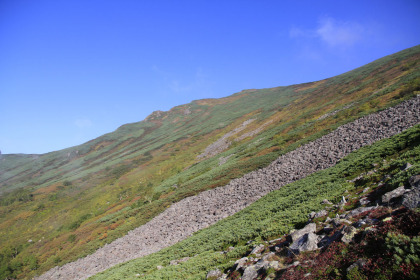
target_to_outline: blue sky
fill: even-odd
[[[224,97],[245,89],[272,87],[319,80],[346,72],[389,54],[420,44],[420,0],[382,1],[265,1],[194,0],[190,1],[94,0],[1,0],[0,5],[0,149],[4,153],[44,153],[80,144],[114,130],[121,125],[142,120],[154,110],[163,110],[198,99]]]

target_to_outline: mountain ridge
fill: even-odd
[[[341,125],[374,112],[393,106],[413,97],[420,88],[420,45],[371,63],[339,76],[316,82],[237,93],[223,99],[195,101],[175,107],[163,114],[165,118],[153,118],[153,122],[139,122],[121,126],[116,130],[78,146],[37,156],[20,156],[8,161],[0,160],[0,239],[3,269],[0,274],[22,278],[26,278],[84,256],[124,235],[130,230],[144,224],[176,202],[206,190],[225,185],[231,180],[256,169],[267,166],[277,157],[326,134]],[[250,119],[255,119],[242,130],[227,136],[226,141],[230,144],[212,157],[196,158],[209,146]]]

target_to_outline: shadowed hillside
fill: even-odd
[[[97,249],[124,235],[129,231],[149,221],[175,202],[209,189],[225,185],[232,179],[268,165],[281,155],[322,136],[339,126],[371,113],[393,106],[416,95],[420,88],[420,47],[415,47],[379,60],[339,76],[316,82],[268,89],[246,90],[225,98],[200,100],[176,107],[167,112],[155,111],[143,121],[122,126],[115,131],[78,146],[42,155],[0,155],[0,275],[2,280],[8,277],[28,278],[41,273],[57,265],[61,265],[92,253]]]

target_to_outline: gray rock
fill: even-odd
[[[206,277],[206,279],[211,279],[213,280],[217,279],[223,275],[223,273],[218,269],[214,270],[209,271]]]
[[[249,258],[245,257],[243,258],[242,258],[238,260],[235,262],[236,266],[236,270],[238,270],[242,268],[247,264],[245,263],[249,260],[247,259]]]
[[[403,170],[407,170],[412,167],[412,164],[411,164],[407,162],[401,169]]]
[[[278,270],[280,267],[280,265],[278,261],[265,261],[263,265],[264,270],[266,270],[266,271],[271,268],[275,269],[273,270]]]
[[[287,269],[291,267],[295,267],[300,265],[300,262],[298,261],[296,261],[286,267]]]
[[[412,189],[416,188],[419,189],[420,187],[420,173],[419,175],[415,175],[409,178],[409,183]]]
[[[349,220],[339,217],[337,218],[332,219],[332,224],[335,228],[339,227],[343,224],[351,224],[351,222]],[[343,215],[344,218],[347,215]]]
[[[278,238],[276,239],[270,240],[269,242],[270,244],[275,243],[281,240],[283,238]]]
[[[326,199],[325,199],[320,203],[324,204],[331,205],[334,203],[332,203]]]
[[[382,203],[389,203],[391,199],[393,199],[402,196],[405,192],[409,191],[405,189],[404,186],[400,186],[392,191],[388,192],[383,195],[382,196]]]
[[[402,205],[410,209],[415,209],[420,206],[420,190],[417,188],[415,188],[404,194],[402,200]]]
[[[275,256],[275,253],[273,252],[269,252],[268,254],[264,254],[261,259],[261,260],[265,261],[269,261],[271,259]]]
[[[312,251],[318,249],[317,242],[318,244],[318,237],[315,233],[311,232],[309,232],[300,237],[298,240],[294,241],[290,247],[289,248],[290,251],[295,254],[299,254],[301,252],[308,251]]]
[[[364,268],[362,267],[366,264],[366,260],[362,259],[360,259],[358,260],[347,268],[347,272],[348,272],[353,269],[357,267],[359,269]]]
[[[299,239],[304,235],[310,233],[314,233],[316,230],[316,224],[314,223],[309,223],[311,224],[307,224],[303,229],[292,231],[290,235],[293,242],[297,241]]]
[[[362,199],[361,197],[359,201],[360,205],[362,205],[363,206],[369,204],[370,202],[367,197],[362,197]]]
[[[317,218],[322,217],[327,215],[329,213],[325,210],[322,210],[316,213],[314,218]]]
[[[351,226],[344,226],[342,230],[343,236],[342,235],[341,241],[348,244],[349,243],[353,240],[354,237],[357,232],[357,229],[355,227]]]
[[[348,219],[352,217],[356,216],[364,212],[372,210],[378,207],[374,206],[371,206],[373,207],[360,207],[353,210],[349,212],[346,216],[347,220]]]
[[[414,209],[420,206],[420,175],[415,175],[409,178],[409,182],[411,187],[411,189],[406,192],[403,196],[402,201],[402,205],[410,209]]]
[[[310,220],[325,216],[329,213],[325,210],[321,210],[317,212],[311,212],[309,215],[309,219],[312,219]]]
[[[251,280],[255,279],[258,275],[258,272],[261,268],[261,266],[257,265],[251,265],[246,268],[241,279],[244,280]]]
[[[260,254],[265,248],[266,247],[262,244],[261,244],[257,246],[253,248],[253,249],[250,254],[260,255]]]

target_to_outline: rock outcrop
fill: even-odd
[[[321,264],[319,263],[322,258],[318,258],[319,255],[325,253],[330,245],[334,242],[345,244],[344,246],[354,245],[358,246],[362,243],[367,245],[367,241],[366,236],[371,233],[377,232],[381,227],[385,227],[399,219],[401,216],[411,212],[397,204],[393,204],[394,208],[390,207],[388,201],[383,201],[381,205],[369,207],[359,207],[352,210],[345,211],[340,216],[347,217],[351,220],[326,218],[313,222],[312,217],[302,229],[296,230],[292,230],[289,234],[274,240],[264,241],[264,244],[253,245],[245,255],[240,259],[236,261],[234,266],[226,269],[224,275],[221,271],[216,280],[229,279],[282,279],[283,274],[289,273],[294,276],[286,279],[301,279],[311,276],[305,274],[300,277],[296,271],[311,267],[318,269]],[[355,262],[348,266],[346,270],[348,275],[354,269],[361,269],[368,263],[372,264],[372,259],[368,260],[361,258]],[[327,215],[333,214],[338,211],[343,211],[339,204],[332,207],[328,206],[324,209],[320,211],[327,212]],[[410,178],[410,183],[414,188],[416,179],[420,179],[420,175],[415,175]],[[297,256],[303,252],[308,252],[314,251],[311,257]],[[370,216],[377,216],[381,217],[379,220]],[[353,206],[358,204],[357,201],[353,201]],[[362,198],[363,192],[358,198]],[[252,244],[251,240],[246,244]],[[330,258],[337,257],[329,255]],[[257,256],[254,252],[259,252]],[[284,258],[288,255],[288,259]]]

